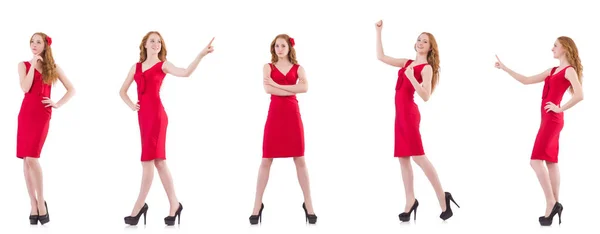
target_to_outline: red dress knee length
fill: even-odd
[[[304,149],[305,151],[303,124],[299,108],[298,101],[295,95],[289,96],[283,96],[271,95],[271,99],[267,119],[264,130],[263,145],[263,158],[274,158],[297,157],[304,156]],[[269,64],[271,68],[270,77],[277,83],[281,85],[295,85],[298,79],[298,64],[293,65],[289,72],[285,74],[278,70],[275,65]]]
[[[418,106],[414,101],[414,96],[415,90],[405,73],[406,68],[414,61],[412,60],[408,60],[398,73],[398,79],[396,84],[395,103],[396,114],[395,115],[395,133],[394,156],[398,157],[421,156],[425,154],[422,143],[420,131],[420,112]],[[414,75],[417,81],[421,84],[422,80],[421,72],[426,64],[418,64],[413,67]]]
[[[136,63],[136,71],[134,76],[137,86],[138,100],[139,104],[138,117],[141,139],[141,161],[149,161],[157,159],[166,159],[165,147],[168,119],[160,97],[160,89],[163,81],[166,75],[162,69],[163,61],[160,61],[143,72],[141,63]]]
[[[564,125],[563,113],[547,112],[544,108],[547,102],[551,102],[560,107],[561,102],[565,92],[571,85],[565,76],[565,72],[570,65],[555,73],[554,73],[558,67],[554,67],[551,71],[551,74],[545,79],[541,106],[541,122],[539,130],[537,134],[531,157],[532,160],[544,160],[549,162],[558,163],[559,143],[559,137]]]
[[[26,157],[39,158],[48,133],[52,111],[52,107],[45,107],[46,104],[42,103],[44,97],[51,98],[51,85],[43,83],[42,74],[36,69],[34,69],[34,78],[30,90],[24,94],[24,96],[18,118],[17,141],[17,157],[22,159]],[[27,73],[28,73],[31,66],[30,62],[24,61]]]

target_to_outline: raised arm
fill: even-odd
[[[416,93],[426,102],[428,101],[431,95],[432,79],[433,71],[431,66],[429,65],[425,65],[421,72],[422,79],[423,79],[421,83],[418,82],[414,76],[414,72],[413,67],[408,68],[405,73],[409,79],[414,88]]]
[[[381,36],[382,26],[383,23],[380,19],[380,21],[376,23],[376,45],[377,59],[389,65],[397,67],[403,67],[408,60],[408,59],[395,58],[385,55],[383,48]]]
[[[62,83],[66,90],[66,92],[60,100],[55,104],[55,108],[58,108],[62,106],[70,100],[75,94],[75,89],[73,85],[66,75],[62,68],[60,66],[56,65],[56,70],[58,74],[58,80]],[[49,99],[49,96],[45,98]]]
[[[214,37],[213,38],[209,43],[196,57],[188,66],[187,68],[181,68],[174,65],[170,62],[166,61],[163,68],[166,74],[167,73],[177,77],[189,77],[196,69],[203,57],[210,53],[214,51],[212,44]]]
[[[273,95],[280,96],[291,96],[296,94],[273,86],[268,83],[273,80],[270,76],[271,72],[271,68],[269,64],[265,64],[263,68],[263,81],[264,79],[263,86],[264,88],[266,93]]]
[[[570,83],[573,90],[573,93],[570,100],[560,107],[560,112],[566,111],[567,110],[575,105],[579,102],[583,100],[584,95],[583,94],[582,85],[579,80],[577,73],[574,68],[570,67],[565,71],[565,79],[569,80]]]
[[[495,64],[495,67],[502,70],[506,72],[516,80],[520,82],[521,83],[526,85],[539,83],[545,80],[550,74],[551,69],[549,69],[545,70],[545,71],[533,76],[525,76],[514,71],[510,69],[503,64],[498,57],[496,55],[497,61]]]
[[[125,103],[134,111],[140,110],[139,109],[139,105],[133,103],[129,97],[127,93],[132,83],[133,83],[136,66],[137,65],[133,65],[130,69],[128,75],[127,75],[125,80],[121,87],[120,92],[120,96]]]

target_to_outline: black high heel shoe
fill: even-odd
[[[404,212],[399,214],[399,217],[400,221],[405,222],[409,221],[410,220],[410,216],[413,211],[414,211],[414,220],[416,220],[417,210],[419,204],[417,199],[416,198],[412,206],[409,211],[410,212]]]
[[[446,210],[440,214],[440,218],[444,220],[444,221],[448,219],[453,216],[453,213],[451,207],[450,201],[452,201],[459,209],[460,207],[454,200],[450,192],[445,192],[445,196]]]
[[[310,224],[315,224],[317,221],[317,216],[314,214],[308,214],[305,203],[304,202],[302,206],[303,208],[305,213],[306,221]]]
[[[29,215],[30,225],[37,225],[39,217],[39,209],[38,211],[38,215],[31,215],[31,214]]]
[[[260,223],[258,222],[262,222],[262,212],[264,208],[264,204],[261,203],[261,207],[259,211],[258,215],[251,215],[249,218],[250,224],[254,225]]]
[[[175,220],[177,217],[178,224],[180,224],[180,220],[181,212],[183,208],[181,203],[179,203],[179,207],[176,212],[174,216],[168,216],[164,218],[165,224],[169,226],[173,226],[175,224]]]
[[[46,214],[44,215],[38,215],[38,219],[41,224],[43,225],[49,222],[50,221],[48,208],[47,205],[46,201],[44,201],[44,203],[46,210]]]
[[[134,226],[138,224],[139,220],[142,215],[144,216],[144,225],[146,225],[146,218],[148,207],[149,206],[145,203],[136,216],[128,216],[124,218],[124,220],[125,224],[132,225]]]
[[[549,216],[547,217],[543,216],[539,217],[539,221],[541,226],[548,226],[552,225],[553,220],[554,216],[558,214],[559,220],[559,226],[561,223],[561,217],[563,209],[563,205],[558,202],[556,202]]]

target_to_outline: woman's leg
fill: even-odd
[[[409,212],[413,205],[415,201],[414,186],[414,179],[412,167],[410,159],[410,157],[398,157],[400,163],[403,183],[404,185],[406,202],[404,212]]]
[[[265,190],[268,182],[270,171],[270,170],[273,160],[272,158],[263,158],[260,165],[258,175],[256,188],[255,201],[254,207],[252,215],[258,215],[262,205],[262,201],[264,193]]]
[[[538,179],[543,190],[546,200],[547,206],[545,214],[546,217],[550,214],[553,207],[556,202],[552,189],[551,180],[550,182],[550,177],[547,170],[544,165],[544,162],[541,160],[531,160],[530,163],[532,167],[535,172]]]
[[[306,208],[308,214],[315,214],[313,209],[310,188],[309,176],[304,156],[300,157],[294,157],[294,162],[296,167],[297,177],[301,188],[303,192],[304,200]]]
[[[140,191],[136,202],[132,211],[131,216],[136,216],[144,205],[148,194],[152,184],[154,173],[154,165],[153,161],[144,161],[142,162],[143,172],[141,184]]]
[[[173,181],[172,176],[168,167],[165,160],[155,160],[154,163],[157,169],[160,178],[169,201],[170,205],[170,211],[169,216],[174,216],[179,207],[179,201],[176,195]]]
[[[558,163],[554,163],[546,162],[546,165],[549,173],[549,177],[551,182],[552,191],[553,191],[554,198],[558,203],[559,199],[560,179],[560,173]]]
[[[30,214],[33,215],[38,215],[38,204],[36,196],[35,184],[33,172],[29,165],[25,157],[23,160],[23,165],[24,173],[26,184],[27,189],[30,200],[31,209]]]
[[[25,161],[31,173],[32,179],[32,184],[35,189],[35,192],[37,196],[37,207],[39,215],[46,215],[47,211],[46,210],[44,194],[43,189],[43,175],[41,166],[39,162],[38,158],[26,157]]]
[[[421,168],[433,187],[438,199],[442,212],[446,211],[445,193],[443,189],[437,173],[434,167],[425,155],[420,156],[412,157],[416,164]]]

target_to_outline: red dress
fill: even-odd
[[[157,159],[166,159],[165,146],[168,121],[168,118],[161,101],[160,94],[160,89],[163,81],[166,75],[162,69],[163,61],[157,63],[145,71],[143,71],[141,62],[136,64],[136,71],[134,77],[137,87],[138,101],[140,108],[138,112],[138,116],[141,138],[141,161],[149,161]]]
[[[414,60],[408,60],[398,73],[398,78],[396,86],[395,101],[396,114],[395,117],[395,139],[394,156],[398,157],[421,156],[425,154],[422,143],[420,131],[420,112],[418,107],[414,100],[415,89],[408,78],[405,74],[405,70]],[[420,64],[413,67],[415,79],[420,83],[422,82],[421,72],[426,64]]]
[[[24,96],[18,118],[17,143],[17,157],[22,159],[28,157],[39,158],[48,133],[52,111],[51,107],[45,107],[46,104],[42,103],[43,97],[51,98],[51,85],[45,84],[43,82],[41,73],[34,69],[34,78],[30,89]],[[31,66],[30,62],[24,61],[27,73],[28,73]]]
[[[565,77],[565,72],[569,66],[568,66],[554,74],[554,73],[558,67],[554,67],[551,71],[551,74],[545,79],[541,107],[541,122],[539,130],[537,134],[531,157],[532,160],[544,160],[548,162],[558,163],[559,143],[559,139],[560,133],[564,125],[563,113],[547,112],[544,108],[547,102],[551,102],[560,107],[561,102],[565,92],[571,85],[569,81]]]
[[[289,96],[283,96],[271,95],[271,99],[267,119],[264,130],[263,145],[263,158],[273,158],[296,157],[304,156],[304,137],[303,124],[300,113],[298,101],[295,95]],[[284,75],[274,64],[269,64],[271,68],[271,78],[277,83],[281,85],[295,85],[298,79],[298,64],[293,65],[289,72]]]

